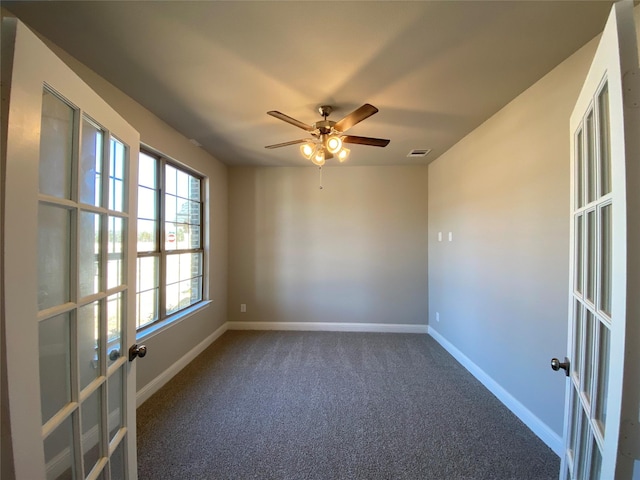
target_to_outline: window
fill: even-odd
[[[139,164],[138,198],[137,277],[136,303],[137,307],[137,330],[147,328],[203,300],[203,273],[204,255],[202,234],[203,212],[202,178],[161,156],[141,150]]]

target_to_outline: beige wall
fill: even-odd
[[[229,168],[229,320],[264,322],[330,322],[427,325],[427,167],[355,167],[341,166],[323,168],[323,189],[319,190],[319,172],[317,168]],[[247,313],[240,313],[240,303],[247,304]]]
[[[550,370],[550,358],[565,356],[567,342],[569,223],[569,117],[595,51],[595,43],[591,42],[557,67],[433,163],[429,169],[429,270],[430,326],[445,338],[558,435],[562,436],[565,377]],[[437,242],[438,231],[453,232],[453,242]]]
[[[205,233],[205,239],[209,248],[208,263],[209,283],[207,296],[212,302],[206,308],[150,338],[144,339],[149,354],[137,363],[137,387],[138,391],[170,367],[226,322],[227,312],[227,176],[227,167],[203,150],[190,143],[188,139],[154,115],[134,100],[53,44],[47,42],[48,46],[140,133],[142,143],[191,168],[207,177],[206,184],[210,224]]]

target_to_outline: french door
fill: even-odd
[[[7,377],[14,468],[17,479],[136,479],[135,418],[135,362],[130,362],[126,348],[135,341],[135,288],[130,284],[135,278],[136,162],[140,135],[86,85],[31,32],[14,18],[3,18],[3,47],[13,45],[13,59],[2,67],[10,69],[10,81],[3,86],[3,102],[10,90],[6,143],[5,236],[5,304]]]
[[[571,270],[568,362],[561,364],[568,374],[564,430],[565,448],[560,479],[631,479],[634,461],[639,454],[630,435],[638,435],[638,396],[640,372],[638,367],[640,286],[638,282],[640,241],[638,232],[640,228],[638,201],[640,189],[640,138],[639,105],[630,92],[639,88],[637,45],[631,0],[614,4],[589,72],[571,118]]]

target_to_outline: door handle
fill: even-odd
[[[564,362],[560,362],[557,358],[553,358],[551,361],[551,367],[554,371],[558,371],[560,369],[564,369],[565,371],[566,376],[570,376],[570,362],[569,360],[566,356]]]
[[[147,347],[144,345],[133,344],[129,349],[129,361],[132,361],[137,357],[143,358],[146,355],[147,351]]]

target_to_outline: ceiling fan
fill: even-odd
[[[326,119],[334,109],[330,105],[323,105],[317,108],[323,119],[310,125],[304,123],[278,111],[269,111],[267,114],[309,132],[313,138],[307,138],[266,146],[268,150],[296,144],[302,144],[300,150],[303,156],[317,165],[322,166],[327,159],[333,158],[334,153],[341,163],[348,157],[350,150],[342,145],[346,143],[383,147],[387,146],[391,140],[385,139],[348,135],[344,135],[346,131],[358,123],[378,112],[377,108],[369,104],[364,104],[337,122]]]

